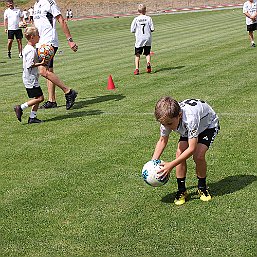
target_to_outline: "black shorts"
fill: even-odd
[[[32,21],[33,21],[33,16],[30,16],[29,20]]]
[[[27,94],[29,98],[33,98],[42,96],[43,94],[41,87],[35,87],[31,88],[26,88]]]
[[[14,34],[16,39],[21,39],[23,38],[23,34],[21,29],[17,29],[19,30],[8,30],[8,39],[14,39]]]
[[[247,31],[255,31],[257,28],[257,23],[252,23],[254,24],[247,25]]]
[[[213,142],[216,136],[217,135],[220,128],[220,127],[216,128],[213,128],[207,129],[198,135],[198,143],[204,144],[205,145],[209,148],[210,146]],[[188,141],[188,137],[180,137],[179,141]]]
[[[54,58],[54,56],[48,64],[47,67],[49,68],[53,68]],[[54,55],[55,55],[58,49],[58,47],[54,47]],[[38,48],[37,47],[36,52],[38,52]]]
[[[137,54],[141,55],[143,53],[145,56],[150,55],[151,47],[152,46],[145,46],[137,48],[135,46],[135,55],[139,55]]]

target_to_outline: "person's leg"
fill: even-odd
[[[151,57],[149,53],[146,57],[147,64],[147,68],[146,69],[147,73],[151,73],[152,69],[151,71]]]
[[[205,157],[206,151],[207,153],[208,147],[206,145],[199,143],[198,142],[196,150],[193,156],[194,161],[196,165],[196,173],[199,178],[204,178],[206,177],[207,169],[207,165]]]
[[[150,57],[151,46],[145,46],[144,49],[144,55],[146,56],[146,60],[147,64],[146,67],[146,71],[147,73],[151,73],[151,55]]]
[[[39,123],[43,122],[43,121],[37,118],[37,111],[39,107],[39,104],[44,101],[44,96],[42,95],[43,96],[35,97],[35,98],[30,100],[29,102],[28,100],[28,105],[31,106],[32,106],[30,114],[28,121],[28,124]]]
[[[51,71],[45,66],[39,66],[39,71],[40,75],[51,81],[53,84],[57,86],[64,92],[66,100],[66,109],[69,110],[74,104],[75,100],[77,96],[77,92],[75,90],[71,89],[64,84],[55,73]]]
[[[55,91],[55,84],[53,82],[48,79],[47,80],[48,98],[48,99],[40,108],[46,109],[51,108],[55,108],[57,107]],[[48,68],[50,72],[54,72],[54,67],[53,69],[54,63],[54,57],[53,57],[50,62],[47,68]],[[58,49],[58,47],[54,47],[54,53],[56,53]]]
[[[13,43],[13,39],[8,39],[7,48],[9,53],[10,52],[11,52],[12,45]]]
[[[39,66],[39,71],[40,75],[49,80],[54,84],[60,88],[64,93],[65,94],[69,93],[70,89],[69,87],[65,86],[65,85],[54,72],[50,71],[46,66]]]
[[[22,56],[22,39],[17,39],[18,49],[20,59]]]
[[[7,47],[8,53],[8,57],[11,58],[11,50],[13,42],[13,39],[8,39]]]
[[[22,39],[17,39],[18,47],[19,54],[19,58],[22,58]]]
[[[187,198],[186,185],[185,186],[186,181],[187,165],[185,160],[184,162],[183,162],[176,166],[176,175],[178,187],[178,189],[174,202],[177,205],[181,205],[185,203]],[[176,153],[176,157],[179,157],[188,147],[188,142],[186,141],[179,141]]]
[[[138,69],[139,70],[140,56],[140,54],[136,54],[135,57],[135,69]]]
[[[51,80],[47,79],[48,96],[48,101],[53,102],[55,103],[56,101],[55,89],[55,85]],[[53,68],[49,68],[49,71],[52,72],[53,72]]]
[[[249,31],[249,38],[252,46],[255,46],[254,37],[253,31]]]
[[[36,112],[40,103],[44,101],[44,96],[41,88],[39,87],[36,87],[32,88],[26,88],[28,96],[30,99],[26,102],[20,105],[16,105],[14,108],[14,110],[16,114],[17,119],[21,122],[21,118],[23,114],[23,110],[24,110],[29,107],[32,106],[32,110],[31,114],[34,115],[31,117],[30,115],[30,118],[35,118],[36,116]],[[35,122],[33,123],[37,123],[39,122]]]
[[[194,161],[196,165],[196,173],[198,180],[198,192],[201,200],[206,201],[207,201],[211,200],[211,196],[208,191],[207,185],[206,184],[207,164],[205,156],[208,149],[208,148],[206,145],[199,143],[198,142],[196,150],[193,156]]]

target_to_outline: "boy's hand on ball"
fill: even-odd
[[[159,165],[162,167],[157,173],[158,175],[159,173],[159,177],[164,177],[169,176],[169,175],[171,171],[174,167],[173,168],[172,162],[164,162]]]

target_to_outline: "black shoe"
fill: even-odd
[[[11,53],[12,52],[8,51],[8,56],[7,54],[8,58],[12,59],[11,58]]]
[[[21,122],[21,119],[23,112],[20,105],[18,105],[14,107],[14,110],[16,114],[17,119]]]
[[[68,110],[74,105],[75,101],[76,98],[78,93],[74,90],[70,89],[70,92],[66,94],[65,93],[66,103],[66,110]]]
[[[57,103],[56,102],[46,101],[41,107],[40,105],[40,109],[44,109],[57,108]]]
[[[256,44],[254,43],[251,44],[252,47],[256,47]]]
[[[38,123],[42,123],[44,121],[37,119],[36,117],[34,118],[29,118],[28,120],[28,124]]]

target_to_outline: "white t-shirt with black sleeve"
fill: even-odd
[[[182,113],[182,118],[178,127],[175,131],[180,134],[180,136],[189,138],[189,139],[193,138],[197,138],[199,134],[206,130],[206,129],[217,128],[219,127],[219,122],[218,117],[214,110],[205,102],[201,100],[197,99],[187,99],[179,103]],[[161,136],[169,136],[171,130],[163,125],[160,125],[160,132]]]
[[[56,17],[61,14],[60,10],[56,4],[57,3],[53,0],[37,0],[34,6],[34,13],[33,18],[35,26],[37,27],[39,31],[40,39],[37,45],[37,47],[43,44],[47,44],[47,43],[51,44],[55,47],[58,47],[58,37],[56,29]]]

